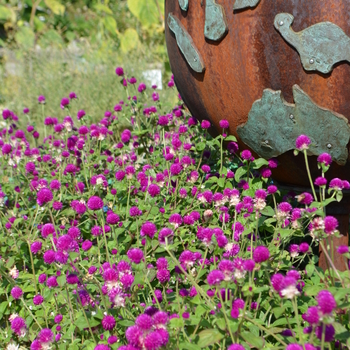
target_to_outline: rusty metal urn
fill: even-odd
[[[280,183],[298,187],[310,187],[302,156],[295,157],[292,150],[297,136],[303,134],[310,136],[314,145],[310,149],[310,168],[314,178],[320,175],[317,165],[317,155],[326,152],[330,153],[334,161],[326,175],[329,180],[336,177],[350,180],[349,144],[350,134],[350,16],[348,0],[289,0],[165,0],[166,40],[169,58],[176,85],[186,105],[196,118],[210,120],[218,132],[220,119],[227,119],[230,123],[229,133],[236,136],[241,148],[249,148],[256,155],[266,158],[278,157],[279,167],[273,171],[273,177]],[[345,237],[334,245],[348,244],[348,233],[350,201],[346,200],[332,210],[340,221],[341,232]],[[344,269],[344,264],[339,262],[338,268]]]

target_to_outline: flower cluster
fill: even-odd
[[[208,134],[215,131],[215,125],[207,120],[198,121],[190,115],[180,96],[172,109],[166,109],[161,101],[163,92],[128,75],[121,66],[116,71],[127,97],[116,101],[100,116],[89,116],[74,92],[67,93],[58,105],[62,117],[45,117],[41,122],[25,124],[25,120],[6,108],[2,113],[5,124],[0,132],[0,229],[0,322],[4,329],[0,334],[0,345],[7,350],[20,349],[43,350],[70,346],[78,349],[111,350],[146,350],[208,348],[216,347],[233,350],[263,347],[314,350],[328,343],[331,348],[347,347],[350,277],[334,268],[340,262],[347,269],[350,256],[348,245],[336,243],[343,225],[324,205],[339,200],[350,186],[349,181],[326,177],[333,158],[325,152],[316,160],[320,171],[308,192],[282,190],[273,180],[278,163],[276,159],[255,159],[250,149],[240,149],[233,135],[227,137],[233,126],[226,118],[219,121],[216,139]],[[309,136],[302,135],[296,139],[296,151],[305,154],[315,145]],[[40,95],[36,104],[43,115],[49,99]],[[326,259],[328,272],[316,266],[319,251],[323,252],[320,259]],[[37,106],[23,111],[34,118]],[[43,124],[45,137],[41,137],[35,126]],[[174,88],[175,80],[171,76],[168,93]]]

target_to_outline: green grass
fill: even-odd
[[[154,68],[155,64],[163,70],[163,90],[158,90],[163,106],[171,108],[176,102],[176,93],[166,87],[171,73],[165,70],[164,65],[160,62],[155,63],[151,53],[140,55],[135,54],[127,56],[122,56],[117,52],[104,49],[95,50],[90,48],[84,48],[78,55],[68,51],[53,50],[37,52],[29,52],[17,51],[12,54],[8,53],[4,55],[0,73],[1,82],[0,89],[0,108],[7,108],[15,112],[23,122],[21,126],[25,127],[28,122],[22,112],[24,107],[29,107],[31,120],[35,123],[38,131],[43,135],[43,119],[42,108],[37,102],[37,96],[42,95],[46,96],[45,116],[57,117],[61,122],[68,112],[60,109],[60,102],[63,97],[68,97],[69,93],[73,91],[77,94],[78,98],[71,106],[71,115],[75,118],[78,110],[83,108],[93,121],[99,121],[107,110],[113,111],[113,107],[122,99],[126,100],[126,93],[120,82],[121,80],[115,73],[115,68],[120,65],[129,76],[135,76],[139,82],[144,81],[142,71]],[[4,66],[16,61],[16,74],[8,74]],[[130,95],[138,95],[137,87],[130,89]],[[151,89],[147,89],[147,93],[151,94]]]

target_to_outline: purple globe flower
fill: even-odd
[[[337,305],[332,293],[326,290],[323,290],[319,292],[316,299],[318,303],[318,307],[320,311],[324,314],[331,314],[336,307]]]
[[[96,196],[91,196],[93,197],[90,197],[87,203],[88,208],[91,210],[96,211],[94,210],[99,210],[103,208],[103,201],[100,197]]]
[[[42,297],[39,293],[38,295],[34,296],[33,300],[33,304],[36,305],[40,305],[42,304],[44,300],[43,295]]]
[[[116,74],[119,76],[123,76],[124,75],[124,71],[122,67],[117,67],[116,70]]]
[[[310,307],[309,307],[306,313],[302,315],[302,318],[311,325],[316,325],[318,324],[320,319],[318,307],[314,306]]]
[[[20,337],[25,335],[27,327],[24,319],[20,317],[15,317],[11,323],[11,330],[15,333]]]
[[[253,258],[256,263],[261,263],[269,259],[270,255],[270,253],[267,247],[263,246],[259,246],[255,248],[253,254]]]
[[[228,129],[229,127],[229,122],[226,120],[220,120],[219,122],[219,126],[223,129]]]
[[[136,318],[135,323],[139,328],[140,329],[144,331],[147,331],[151,329],[153,325],[153,321],[152,317],[146,314],[141,314]]]
[[[170,276],[170,271],[163,269],[157,271],[157,278],[161,284],[163,284],[167,283],[170,279],[171,275]]]
[[[11,295],[15,300],[16,298],[16,300],[21,298],[23,294],[23,292],[21,288],[17,286],[16,286],[11,289]]]
[[[148,221],[144,223],[141,228],[140,233],[141,236],[150,236],[148,237],[153,238],[156,232],[157,232],[157,228],[156,228],[155,224],[152,223]]]
[[[106,315],[102,320],[102,327],[106,330],[111,330],[115,327],[116,323],[116,321],[114,317],[110,315]]]
[[[137,248],[133,248],[128,250],[127,255],[128,257],[133,263],[138,264],[141,262],[144,257],[143,251],[141,249]]]
[[[225,279],[225,275],[219,270],[214,270],[210,272],[207,277],[207,281],[209,285],[220,285],[221,282]]]
[[[251,159],[252,155],[250,151],[248,150],[243,150],[241,154],[241,156],[243,160],[247,160]]]
[[[148,334],[147,335],[144,340],[144,343],[145,349],[150,350],[156,350],[161,348],[163,344],[163,341],[161,335],[156,331],[155,331]]]
[[[52,264],[55,260],[55,252],[53,250],[49,250],[45,252],[43,256],[44,262],[47,264]]]
[[[296,149],[301,150],[299,151],[307,150],[309,146],[311,143],[311,141],[309,137],[305,135],[300,135],[296,140],[295,146],[296,144]]]
[[[69,100],[70,99],[65,97],[63,98],[62,98],[60,106],[62,110],[63,109],[67,106],[68,106],[70,102]]]
[[[349,252],[349,247],[347,246],[340,246],[337,248],[337,252],[340,254],[350,253]]]
[[[321,186],[326,186],[327,182],[327,179],[323,177],[317,177],[314,182],[316,184],[314,185]]]
[[[326,153],[322,153],[322,154],[318,156],[317,160],[319,163],[323,163],[324,165],[329,166],[332,162],[332,158],[330,154]]]
[[[149,193],[151,197],[157,197],[155,196],[159,195],[160,191],[160,187],[159,186],[155,184],[151,184],[148,188],[148,193]]]
[[[209,121],[207,120],[203,120],[201,123],[201,127],[204,129],[209,129],[211,125]]]
[[[77,284],[79,283],[79,279],[77,275],[73,273],[72,274],[68,274],[66,277],[67,283],[71,285]]]
[[[338,221],[335,217],[331,216],[326,216],[324,220],[324,226],[325,226],[324,230],[326,234],[334,234],[338,226]]]
[[[39,190],[37,194],[37,201],[38,205],[42,206],[43,205],[53,200],[53,195],[50,189],[46,188],[43,188]]]
[[[32,253],[35,254],[36,254],[41,250],[42,246],[42,242],[38,241],[34,242],[33,242],[30,247]]]
[[[335,190],[339,191],[343,189],[343,182],[342,180],[338,178],[335,178],[330,181],[329,188],[331,188]]]
[[[40,104],[44,104],[46,100],[45,97],[46,96],[41,95],[38,97],[38,101]]]
[[[140,83],[138,87],[138,92],[141,93],[146,90],[146,84],[144,83]]]

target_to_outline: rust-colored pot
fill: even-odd
[[[348,63],[342,62],[336,65],[331,73],[325,74],[315,71],[307,71],[303,68],[298,51],[288,43],[274,27],[275,16],[280,13],[289,13],[294,15],[293,31],[298,32],[315,24],[326,21],[333,22],[350,35],[349,0],[315,0],[301,1],[261,0],[256,7],[233,11],[234,0],[216,0],[217,4],[222,5],[226,17],[228,32],[220,41],[211,41],[204,37],[205,15],[205,4],[207,0],[189,0],[188,11],[182,11],[179,5],[179,0],[165,0],[165,19],[170,12],[177,18],[192,38],[194,44],[201,56],[205,65],[205,73],[197,73],[190,67],[178,46],[173,32],[166,26],[166,40],[170,63],[175,79],[176,85],[184,101],[193,115],[200,119],[210,120],[219,131],[219,119],[227,119],[230,123],[229,133],[238,137],[237,126],[247,122],[249,112],[254,102],[262,97],[264,89],[281,90],[286,101],[293,103],[292,87],[296,84],[318,105],[350,118],[350,67]],[[296,157],[290,151],[278,157],[280,165],[273,174],[275,179],[286,184],[302,186],[308,186],[308,181],[302,156]],[[344,179],[350,179],[350,165],[340,166],[334,163],[326,176],[330,178],[338,177]],[[316,166],[316,157],[314,157],[311,167],[314,175],[318,176],[319,172]],[[250,148],[239,141],[241,147]]]
[[[196,118],[210,120],[215,128],[214,132],[220,132],[219,123],[220,119],[227,119],[230,124],[229,133],[237,137],[241,149],[250,147],[241,141],[237,132],[237,127],[246,123],[254,102],[262,98],[264,89],[281,90],[285,100],[294,104],[292,87],[296,84],[319,106],[340,114],[349,120],[350,116],[350,65],[346,62],[335,63],[332,71],[326,74],[318,71],[309,71],[303,68],[300,56],[296,48],[285,40],[275,26],[275,16],[280,13],[288,13],[294,15],[293,31],[298,32],[322,22],[332,22],[341,28],[350,37],[349,0],[309,0],[305,1],[295,0],[261,0],[256,6],[233,11],[234,4],[245,0],[216,0],[215,4],[221,5],[227,24],[227,32],[219,41],[207,40],[204,34],[206,1],[213,3],[213,0],[189,0],[187,12],[182,10],[178,4],[185,4],[187,0],[165,0],[165,20],[171,14],[189,35],[205,66],[204,72],[196,72],[190,65],[179,47],[174,31],[166,24],[166,40],[169,58],[176,85],[185,103]],[[273,173],[273,177],[279,182],[293,186],[309,187],[303,156],[294,156],[291,150],[278,156],[279,166]],[[345,166],[333,163],[327,175],[329,179],[336,177],[350,180],[350,164],[347,160]],[[314,178],[321,174],[317,168],[316,156],[312,156],[310,166]],[[348,217],[343,220],[343,227],[348,223]],[[250,5],[258,0],[249,0]],[[319,128],[316,122],[314,127]]]

